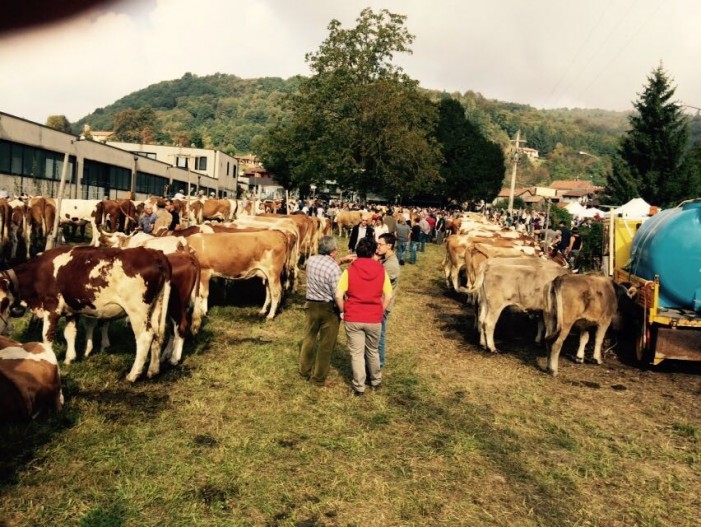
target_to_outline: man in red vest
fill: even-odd
[[[376,250],[376,241],[364,238],[358,242],[356,249],[357,259],[341,274],[336,293],[336,301],[343,317],[350,354],[353,375],[352,388],[354,395],[364,396],[367,369],[370,384],[375,390],[380,389],[382,381],[378,347],[384,310],[389,306],[392,295],[392,288],[390,280],[382,264],[372,258]]]

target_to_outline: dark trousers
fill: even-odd
[[[337,338],[340,323],[340,319],[333,303],[307,301],[306,306],[305,334],[301,347],[299,358],[299,373],[315,384],[322,385],[326,379],[330,368],[330,360]]]

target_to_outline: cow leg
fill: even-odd
[[[175,366],[180,362],[184,345],[185,338],[187,330],[187,317],[183,317],[183,318],[178,325],[174,319],[173,321],[173,334],[170,339],[166,349],[170,348],[169,361],[171,365]]]
[[[538,327],[536,336],[535,341],[536,344],[539,345],[543,342],[543,338],[545,333],[545,326],[543,318],[543,316],[539,316],[537,321]]]
[[[610,324],[609,320],[608,323],[601,323],[597,326],[595,338],[595,342],[593,358],[597,364],[602,364],[602,347],[605,336],[607,331]]]
[[[101,342],[100,351],[103,352],[110,347],[109,332],[109,321],[106,320],[102,322],[101,331]]]
[[[64,364],[69,364],[76,359],[76,347],[75,345],[77,333],[77,326],[78,316],[69,316],[67,319],[66,325],[64,329],[64,335],[66,342],[66,353],[64,361]],[[58,321],[58,317],[55,317],[53,332],[55,332],[55,325]],[[44,329],[46,332],[47,320],[45,317]],[[45,334],[44,339],[44,343],[47,344],[47,337]],[[49,321],[50,325],[53,322]]]
[[[266,277],[262,278],[264,287],[265,287],[266,295],[265,301],[263,306],[259,312],[259,314],[266,314],[268,311],[268,307],[272,304],[272,299],[270,281]],[[270,318],[272,317],[267,317]]]
[[[272,320],[276,313],[281,300],[282,292],[282,287],[279,279],[273,279],[268,282],[268,289],[270,290],[271,302],[270,310],[267,317],[267,320]]]
[[[497,352],[497,350],[494,341],[494,332],[501,313],[505,306],[499,306],[499,309],[490,309],[488,313],[485,314],[483,324],[482,324],[487,350],[491,352]]]
[[[559,354],[560,356],[561,349],[572,327],[572,323],[568,324],[563,323],[560,329],[560,332],[557,338],[551,345],[548,357],[548,370],[553,376],[557,376],[558,372]]]
[[[585,347],[589,340],[589,328],[583,327],[580,332],[579,346],[576,357],[576,363],[581,364],[584,362]]]
[[[86,346],[84,356],[86,358],[90,355],[94,348],[94,330],[98,322],[96,318],[85,317],[86,341]]]
[[[153,332],[146,329],[146,323],[144,322],[138,327],[133,325],[136,339],[136,356],[131,371],[126,377],[129,382],[135,382],[141,373],[145,364],[148,353],[153,341]],[[149,367],[149,372],[152,370]]]
[[[208,312],[208,298],[210,281],[212,276],[212,270],[202,270],[201,272],[200,287],[199,291],[200,297],[200,303],[202,316],[206,316]]]

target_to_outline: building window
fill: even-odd
[[[178,156],[180,157],[176,157],[176,167],[181,168],[188,168],[188,158],[186,157],[182,157]]]
[[[203,171],[207,170],[207,157],[203,156],[195,158],[195,169]]]

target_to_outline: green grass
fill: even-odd
[[[543,353],[520,334],[524,321],[510,316],[500,323],[496,336],[506,353],[494,356],[477,349],[471,326],[472,310],[443,288],[440,267],[442,248],[430,245],[416,266],[402,266],[400,295],[389,322],[388,355],[383,391],[358,399],[349,395],[350,363],[342,328],[332,362],[332,389],[318,389],[303,382],[295,372],[303,325],[303,288],[286,300],[282,313],[269,323],[258,316],[260,292],[256,283],[221,288],[201,334],[187,343],[182,364],[133,385],[123,380],[134,358],[131,332],[124,324],[111,328],[112,349],[62,369],[67,406],[61,414],[26,424],[0,427],[0,526],[422,526],[426,525],[581,526],[696,526],[701,498],[699,375],[682,370],[671,374],[636,370],[608,356],[603,366],[576,365],[562,357],[560,378],[554,380],[539,369]],[[24,324],[16,329],[23,340],[39,338],[37,330]]]

